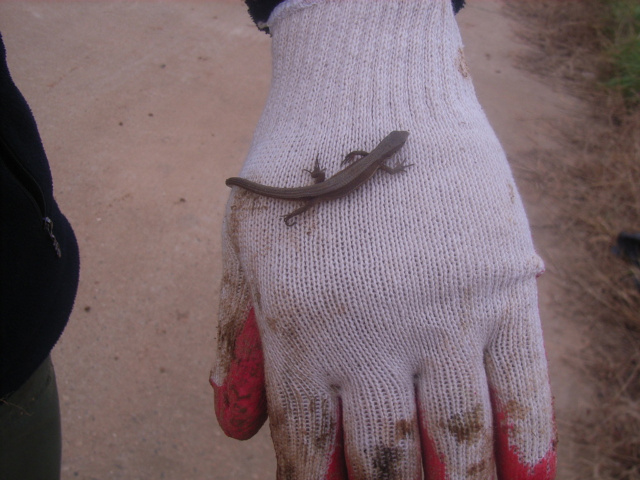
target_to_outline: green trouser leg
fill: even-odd
[[[0,400],[0,480],[60,480],[61,444],[61,433],[59,404],[55,376],[50,356],[36,371],[19,390]]]

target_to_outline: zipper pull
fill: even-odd
[[[43,217],[43,227],[45,231],[50,238],[53,244],[53,247],[58,258],[62,258],[62,253],[58,242],[53,232],[53,224],[52,220],[48,217]]]

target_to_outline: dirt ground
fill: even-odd
[[[219,228],[227,195],[224,179],[237,173],[250,144],[252,132],[265,100],[270,80],[270,39],[253,26],[241,1],[160,2],[0,1],[0,23],[13,76],[34,111],[52,167],[57,199],[76,231],[81,248],[81,282],[74,314],[54,353],[63,415],[63,479],[274,479],[275,461],[267,427],[247,443],[230,440],[221,433],[213,415],[211,390],[207,381],[215,343],[215,316],[220,270]],[[569,269],[558,250],[553,206],[546,203],[526,174],[531,153],[552,147],[553,125],[580,114],[582,106],[571,97],[554,90],[515,66],[518,56],[527,48],[516,40],[513,21],[503,14],[499,0],[470,0],[458,18],[466,45],[466,54],[478,94],[512,162],[534,229],[534,239],[547,264],[547,272],[540,280],[541,306],[560,435],[558,479],[570,479],[575,453],[571,435],[571,411],[582,402],[588,402],[590,389],[576,372],[586,335],[566,313],[558,272]]]

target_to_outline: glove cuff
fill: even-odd
[[[372,136],[382,138],[391,130],[410,130],[414,136],[416,125],[425,127],[435,122],[448,123],[472,111],[480,111],[464,59],[461,38],[449,0],[368,1],[292,0],[279,5],[269,19],[269,27],[272,33],[273,78],[267,106],[256,131],[255,141],[263,145],[282,131],[305,131],[309,138],[322,137],[351,138],[353,143],[358,144]],[[278,139],[278,143],[291,144],[291,139]]]

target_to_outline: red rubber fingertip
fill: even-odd
[[[344,432],[342,422],[342,410],[341,403],[339,403],[338,408],[336,434],[333,453],[332,453],[326,480],[347,480],[348,476],[345,456],[344,443]]]
[[[259,431],[267,418],[267,406],[265,385],[264,362],[261,342],[254,311],[252,308],[249,313],[243,329],[237,337],[233,354],[228,373],[223,384],[219,386],[209,380],[214,390],[214,400],[215,412],[220,426],[226,435],[234,439],[243,440],[249,439]]]
[[[557,453],[557,441],[555,435],[546,455],[536,464],[532,466],[524,464],[521,461],[518,449],[516,445],[510,445],[509,439],[510,433],[515,427],[506,414],[503,409],[497,408],[495,416],[496,425],[495,429],[496,437],[496,451],[495,449],[497,471],[499,479],[510,480],[553,480],[556,475]]]
[[[418,408],[418,415],[420,439],[422,454],[423,469],[425,473],[425,478],[429,480],[446,480],[449,478],[447,474],[446,467],[444,460],[437,450],[434,441],[428,434],[428,429],[422,417],[423,416]]]

